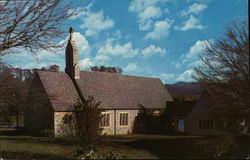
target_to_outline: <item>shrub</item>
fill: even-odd
[[[78,157],[81,159],[110,159],[108,160],[113,159],[125,159],[126,157],[125,155],[120,152],[116,151],[108,151],[96,150],[96,151],[94,150],[90,150],[90,151],[83,154]]]
[[[68,116],[64,118],[64,123],[72,126],[72,122],[75,122],[75,134],[78,139],[79,139],[80,147],[85,150],[90,150],[94,148],[95,148],[96,144],[98,144],[100,140],[100,137],[102,129],[99,126],[101,119],[101,110],[97,108],[100,104],[100,102],[95,102],[93,96],[90,96],[83,102],[79,100],[78,101],[74,106],[74,116],[72,115],[65,115]]]
[[[54,132],[53,129],[44,129],[42,132],[43,137],[44,136],[53,137],[54,136]]]

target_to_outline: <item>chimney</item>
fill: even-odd
[[[72,79],[80,79],[80,72],[78,64],[78,51],[77,47],[73,38],[73,33],[74,31],[72,27],[70,27],[69,34],[70,32],[70,37],[68,41],[68,43],[66,49],[66,66],[65,71],[69,76]]]

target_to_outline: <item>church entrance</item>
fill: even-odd
[[[179,119],[181,120],[178,120],[177,130],[178,129],[177,131],[180,133],[185,133],[185,121],[183,119]]]

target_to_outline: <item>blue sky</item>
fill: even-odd
[[[237,18],[246,19],[248,15],[247,6],[247,0],[94,0],[80,0],[74,0],[72,10],[80,10],[79,14],[65,21],[65,31],[66,33],[71,25],[75,30],[74,37],[78,47],[79,53],[79,65],[82,70],[88,70],[90,66],[100,65],[121,67],[124,71],[124,74],[151,77],[158,77],[165,83],[174,83],[180,81],[192,81],[191,75],[194,74],[193,67],[200,64],[199,55],[201,54],[206,40],[215,40],[223,35],[224,26]],[[41,50],[38,54],[38,60],[26,51],[20,49],[18,54],[8,55],[3,58],[6,62],[14,67],[25,68],[38,68],[55,64],[59,65],[62,71],[64,71],[65,65],[65,54],[64,50],[58,50],[56,54],[46,51]],[[61,42],[66,41],[69,37],[65,37]]]

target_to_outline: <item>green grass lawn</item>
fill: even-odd
[[[0,131],[15,131],[17,129],[15,128],[0,128]]]
[[[133,134],[129,135],[125,135],[107,136],[103,137],[103,141],[99,147],[98,145],[98,150],[103,152],[106,151],[117,151],[123,154],[127,159],[150,159],[191,158],[215,158],[215,152],[217,156],[229,158],[246,158],[249,149],[248,142],[248,137],[237,137],[232,145],[228,148],[225,144],[221,145],[218,140],[214,137],[183,136],[148,135]],[[78,150],[77,140],[72,138],[51,138],[39,137],[17,136],[0,136],[0,157],[19,158],[31,158],[70,159],[74,158],[77,148]]]
[[[1,136],[0,139],[0,151],[4,154],[13,158],[17,157],[18,158],[34,157],[48,158],[46,157],[59,158],[72,158],[75,150],[78,147],[73,139],[66,139],[52,138],[20,136]]]

